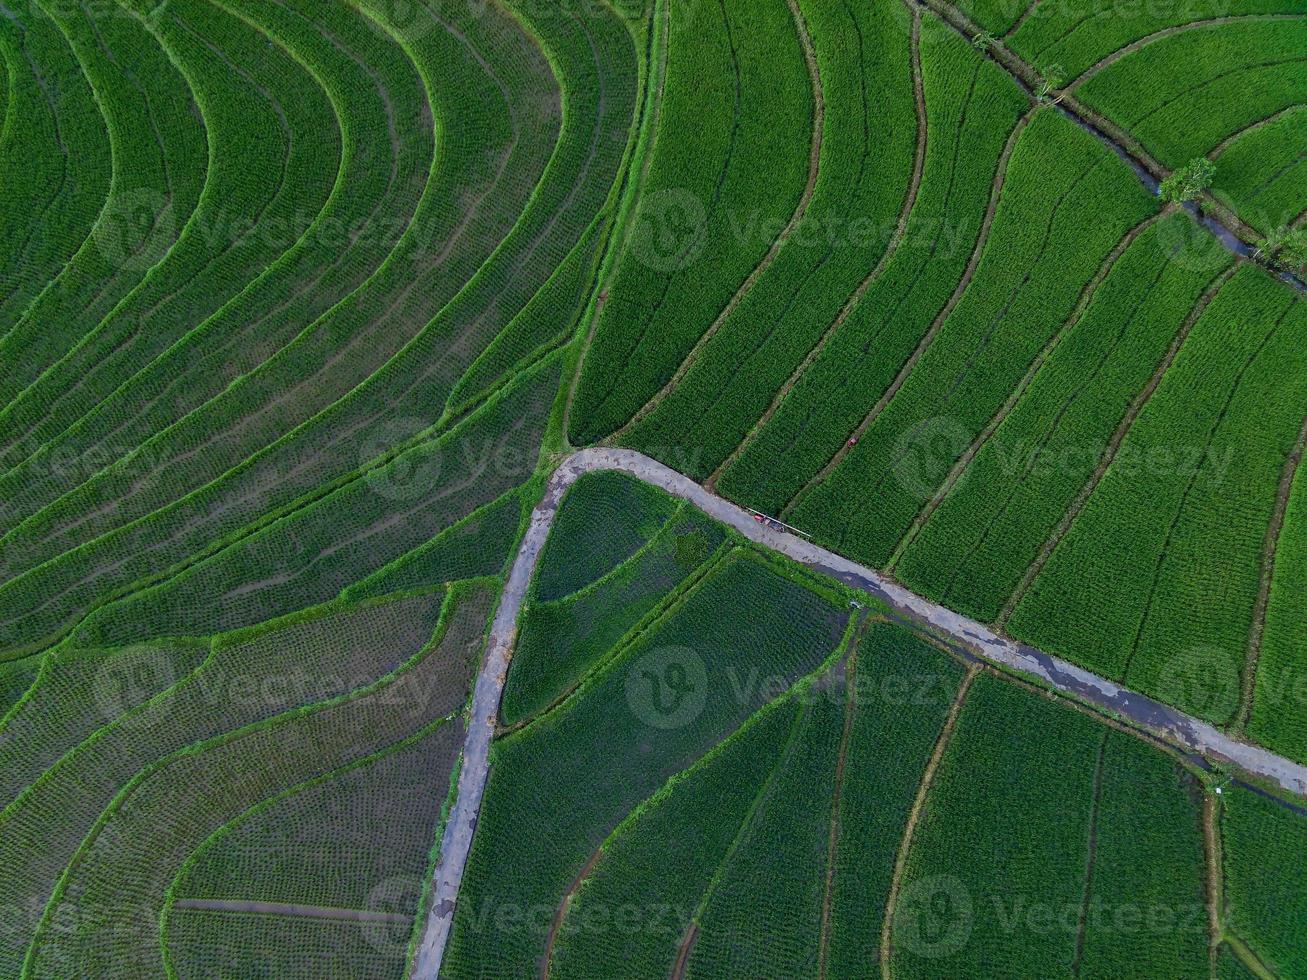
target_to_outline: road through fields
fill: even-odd
[[[520,609],[543,546],[567,488],[586,472],[620,471],[683,499],[762,547],[769,548],[882,601],[924,630],[963,648],[978,659],[1061,692],[1208,761],[1232,766],[1307,798],[1307,767],[1228,735],[1208,723],[1043,652],[1000,635],[988,627],[911,592],[881,574],[773,526],[758,522],[751,512],[713,494],[689,478],[633,450],[603,447],[579,450],[565,460],[551,478],[514,561],[495,620],[473,697],[456,800],[450,812],[436,870],[429,917],[419,946],[412,975],[415,980],[435,980],[453,921],[455,901],[474,833],[488,773],[489,750],[515,637]]]

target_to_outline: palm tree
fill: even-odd
[[[1065,83],[1065,71],[1060,64],[1051,64],[1044,68],[1039,73],[1041,80],[1035,91],[1036,97],[1039,103],[1060,102],[1061,96],[1055,99],[1050,98],[1053,92],[1060,88]]]

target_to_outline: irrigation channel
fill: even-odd
[[[1150,193],[1157,194],[1161,177],[1167,172],[1137,144],[1129,145],[1130,137],[1104,117],[1091,110],[1067,91],[1049,102],[1068,119],[1098,139],[1128,164]],[[1229,211],[1224,216],[1207,210],[1197,201],[1185,202],[1184,208],[1235,257],[1261,265],[1265,270],[1299,292],[1307,295],[1307,281],[1279,267],[1259,255],[1259,250],[1246,239],[1254,232]],[[1039,77],[1033,66],[1024,61],[1002,42],[996,40],[988,48],[988,56],[1016,82],[1029,98],[1036,99],[1035,90]],[[904,0],[936,15],[968,42],[983,34],[978,24],[946,0]],[[1242,225],[1242,237],[1235,224]]]
[[[1300,797],[1307,797],[1307,767],[1232,737],[1210,724],[1051,655],[997,634],[990,628],[909,591],[887,577],[767,523],[757,521],[752,512],[715,495],[677,471],[633,450],[603,447],[579,450],[565,460],[551,477],[515,559],[496,615],[473,696],[456,799],[450,812],[436,870],[430,910],[411,976],[417,980],[433,980],[438,976],[488,776],[488,758],[500,700],[511,657],[520,609],[540,554],[566,491],[582,474],[618,470],[688,502],[756,544],[769,548],[886,603],[902,618],[984,662],[1054,690],[1107,714],[1210,764],[1231,766]]]

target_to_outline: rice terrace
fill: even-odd
[[[705,978],[1307,978],[1307,92],[1307,0],[0,0],[0,979]]]

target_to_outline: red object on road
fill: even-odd
[[[763,518],[759,515],[754,514],[754,517],[755,521],[761,523],[763,522]]]
[[[851,438],[847,441],[849,446],[854,446],[857,442],[857,438]]]

